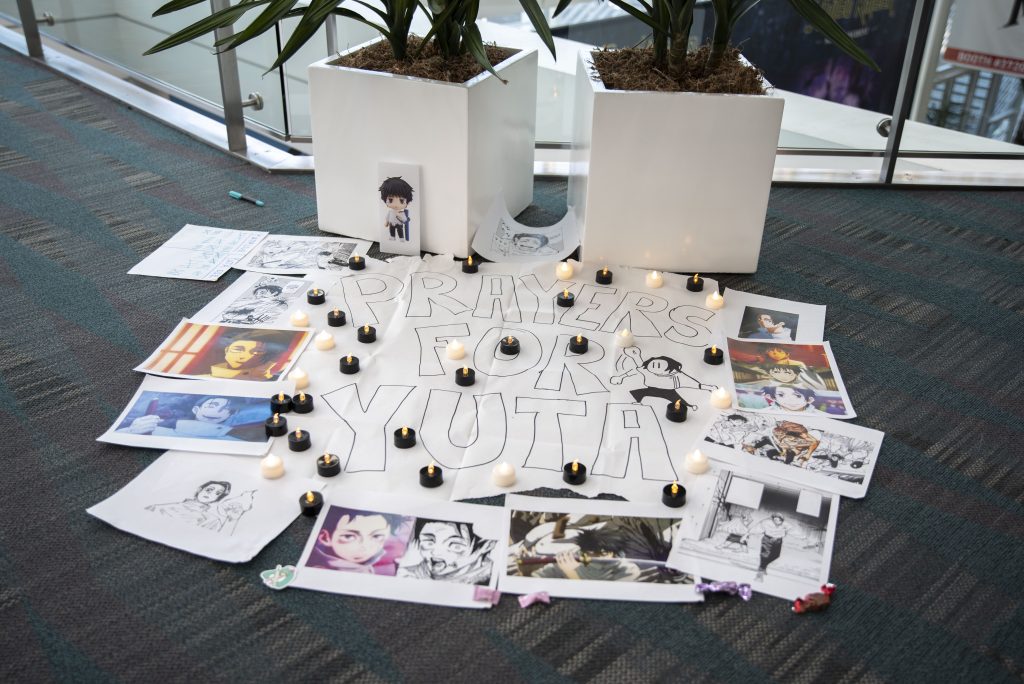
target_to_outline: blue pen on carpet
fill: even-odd
[[[231,190],[228,194],[231,197],[237,200],[248,202],[260,207],[263,207],[265,203],[261,200],[253,198],[246,196],[239,192]]]

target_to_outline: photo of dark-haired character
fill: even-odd
[[[305,565],[309,567],[364,574],[395,576],[398,568],[398,561],[406,552],[414,518],[395,514],[330,506],[323,523],[317,535],[315,544]]]
[[[202,529],[233,534],[242,516],[252,508],[256,490],[249,490],[231,498],[227,498],[231,491],[231,483],[226,481],[208,481],[199,485],[194,494],[181,501],[146,506],[145,510],[194,525]]]
[[[718,386],[705,384],[683,371],[681,363],[669,356],[655,356],[645,360],[639,347],[632,346],[625,349],[616,361],[616,370],[623,371],[610,377],[609,382],[614,385],[621,385],[627,378],[638,376],[643,386],[628,391],[635,403],[641,403],[645,397],[656,397],[673,403],[677,400],[683,400],[691,410],[697,411],[697,404],[689,402],[678,390],[712,391]]]
[[[379,188],[380,198],[387,208],[384,227],[388,232],[389,239],[410,241],[411,217],[408,207],[413,200],[414,190],[412,186],[400,176],[385,178]]]
[[[757,307],[745,306],[742,317],[738,337],[746,339],[756,339],[790,341],[795,341],[799,318],[798,314],[784,312]]]
[[[192,438],[229,441],[266,442],[267,438],[263,426],[264,421],[271,415],[270,408],[265,398],[229,396],[216,396],[144,391],[114,431],[126,434]]]
[[[672,584],[692,583],[692,576],[669,568],[665,564],[671,550],[673,537],[678,528],[679,520],[642,517],[555,513],[512,510],[507,567],[507,575],[538,578]]]
[[[513,234],[511,240],[512,251],[517,254],[524,255],[528,255],[545,256],[558,253],[550,244],[549,236],[539,233],[521,232]]]
[[[729,339],[729,353],[738,405],[742,409],[765,410],[792,413],[823,414],[836,417],[850,417],[854,415],[840,386],[825,344],[820,343],[806,344],[779,344],[749,340]]]
[[[285,314],[289,309],[311,285],[311,281],[275,276],[264,276],[220,313],[216,322],[240,325],[264,325],[272,323]]]
[[[493,563],[492,553],[498,541],[481,538],[475,534],[472,523],[436,520],[417,518],[406,554],[399,562],[397,576],[419,579],[427,579],[465,584],[488,585],[491,576]]]

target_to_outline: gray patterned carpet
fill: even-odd
[[[238,274],[210,283],[127,276],[126,271],[186,223],[309,235],[317,230],[312,178],[267,175],[80,88],[8,52],[0,51],[0,400],[3,459],[0,480],[0,682],[28,681],[515,681],[1020,681],[1024,675],[1024,377],[1024,192],[779,188],[772,192],[760,272],[722,278],[730,287],[828,305],[827,331],[862,424],[888,432],[868,498],[841,504],[832,575],[840,590],[827,613],[794,617],[784,601],[720,599],[690,607],[565,600],[523,611],[508,597],[491,612],[462,611],[297,591],[271,592],[259,584],[259,571],[297,558],[310,526],[300,519],[252,562],[238,567],[197,558],[117,532],[83,511],[125,485],[156,453],[95,443],[137,387],[139,376],[130,370],[162,340],[177,320],[198,310]],[[528,219],[548,224],[564,211],[564,182],[540,183]],[[239,189],[267,201],[264,210],[226,198],[227,189]]]

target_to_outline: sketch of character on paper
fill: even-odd
[[[394,514],[330,506],[316,538],[315,544],[305,565],[309,567],[363,574],[395,576],[398,566],[398,561],[406,552],[413,521],[411,517]]]
[[[231,491],[231,483],[226,481],[207,481],[199,486],[193,495],[181,501],[146,506],[144,510],[194,525],[199,528],[216,532],[225,532],[229,535],[233,535],[242,516],[252,508],[256,490],[248,490],[231,498],[227,498]]]
[[[213,322],[241,325],[266,325],[274,322],[285,314],[311,285],[311,281],[300,279],[272,276],[260,277],[254,285],[225,308]]]
[[[236,268],[259,270],[271,273],[303,273],[319,270],[341,271],[347,267],[349,257],[358,245],[354,242],[335,239],[326,239],[283,236],[268,236]]]
[[[428,579],[465,584],[488,585],[492,572],[493,561],[492,554],[498,540],[485,539],[475,534],[471,523],[417,518],[408,550],[399,563],[397,576],[421,579]]]
[[[512,510],[507,563],[507,575],[537,578],[671,584],[681,584],[693,581],[690,575],[668,568],[665,564],[671,550],[673,538],[680,520],[642,517],[559,513]]]
[[[626,347],[616,361],[616,370],[621,372],[610,377],[610,384],[621,385],[629,378],[639,379],[641,385],[628,391],[635,403],[642,403],[645,397],[656,397],[672,403],[681,398],[692,410],[697,411],[696,392],[715,390],[717,386],[703,383],[685,372],[680,362],[668,356],[656,356],[645,359],[640,349],[636,346]],[[686,394],[691,394],[694,401],[687,401],[687,396],[678,390],[694,390]]]
[[[757,339],[795,341],[799,318],[798,314],[784,312],[752,306],[745,306],[741,321],[738,337],[746,339]]]
[[[265,397],[216,396],[180,393],[145,391],[138,398],[115,430],[120,433],[134,435],[150,435],[156,437],[179,437],[231,441],[267,442],[263,423],[271,415]]]

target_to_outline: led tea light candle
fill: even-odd
[[[724,388],[720,387],[712,392],[710,396],[710,403],[712,407],[720,409],[727,409],[732,407],[732,397],[730,392]]]
[[[708,471],[709,467],[709,462],[707,456],[702,453],[699,449],[695,450],[687,454],[685,458],[685,467],[688,472],[695,474],[702,474]]]
[[[453,339],[447,343],[445,352],[448,359],[453,360],[457,360],[462,359],[465,355],[465,347],[463,343],[457,339]]]
[[[624,348],[629,347],[634,345],[634,337],[630,331],[625,328],[617,333],[616,332],[615,341],[616,346]]]
[[[589,339],[578,334],[578,335],[570,339],[569,348],[570,352],[577,354],[583,354],[587,352],[589,347]]]
[[[316,288],[307,291],[307,302],[312,305],[321,305],[325,303],[325,296],[326,294],[324,290]]]
[[[311,440],[309,432],[298,429],[288,435],[288,439],[289,449],[296,452],[308,450],[311,445]]]
[[[724,299],[717,289],[705,298],[705,306],[710,309],[715,310],[721,310],[724,306]]]
[[[314,407],[312,395],[301,392],[293,398],[293,410],[295,413],[302,414],[308,413],[312,411]]]
[[[509,487],[515,484],[516,480],[516,470],[509,462],[503,462],[496,465],[492,470],[492,474],[491,478],[494,485],[500,487]]]
[[[724,360],[724,355],[722,350],[715,345],[710,346],[712,347],[704,349],[704,363],[711,365],[721,365]]]
[[[680,399],[678,399],[674,402],[670,402],[666,408],[666,417],[669,421],[679,423],[686,422],[688,405]]]
[[[282,393],[271,396],[271,410],[275,413],[285,413],[291,410],[293,405],[291,396]]]
[[[260,472],[262,477],[266,479],[277,479],[284,475],[284,463],[280,457],[272,453],[260,460]]]
[[[267,437],[274,437],[286,434],[288,430],[287,421],[285,418],[281,417],[279,413],[274,413],[274,415],[265,421],[265,430]]]
[[[359,358],[351,355],[348,355],[340,359],[340,371],[344,374],[356,374],[360,369],[360,365]]]
[[[309,386],[310,383],[308,374],[300,368],[295,367],[288,375],[288,380],[293,381],[295,384],[296,389],[304,389]]]
[[[443,484],[443,470],[432,461],[429,465],[420,469],[419,474],[420,485],[426,488],[435,488]]]
[[[363,270],[366,265],[365,259],[358,255],[352,255],[349,259],[348,265],[351,270],[356,271]]]
[[[329,453],[325,453],[316,460],[317,474],[322,477],[333,477],[339,475],[341,471],[341,463],[338,457]]]
[[[394,430],[394,446],[400,449],[409,449],[417,444],[416,431],[412,428],[402,426],[404,427]]]
[[[324,503],[323,495],[317,491],[308,491],[300,497],[300,506],[302,515],[309,517],[316,517],[320,512]]]
[[[693,277],[687,279],[686,288],[688,291],[695,292],[699,292],[703,290],[704,286],[704,280],[696,273],[694,273]]]
[[[555,272],[556,277],[560,280],[567,280],[572,278],[574,274],[574,268],[570,262],[559,262],[556,267]]]
[[[293,327],[309,327],[309,316],[304,310],[295,310],[290,316],[290,322]]]
[[[563,468],[563,481],[574,486],[583,484],[586,480],[587,476],[587,470],[585,465],[574,460],[570,463],[566,464]]]
[[[357,338],[360,343],[372,343],[376,341],[376,330],[373,326],[365,325],[358,329]]]
[[[596,272],[595,280],[598,284],[607,285],[611,284],[613,280],[613,272],[606,266]]]
[[[566,289],[557,296],[557,303],[559,307],[567,308],[574,306],[575,295]]]
[[[663,488],[662,499],[663,504],[669,507],[676,508],[682,507],[686,501],[686,489],[676,481],[671,482],[673,483],[667,485]]]
[[[457,385],[465,387],[472,386],[475,382],[475,370],[465,366],[463,368],[455,371],[455,380]]]
[[[466,260],[462,261],[462,272],[464,273],[473,274],[478,272],[478,261],[474,259],[472,255],[469,255]]]
[[[335,339],[332,333],[325,331],[321,331],[314,339],[314,346],[317,350],[326,351],[335,348]]]
[[[507,355],[517,355],[520,351],[520,343],[518,339],[512,336],[503,337],[500,343],[500,352]]]
[[[327,322],[330,327],[343,327],[346,323],[346,313],[336,308],[327,313]]]
[[[656,289],[661,288],[664,284],[664,277],[659,271],[650,271],[645,278],[645,283],[647,287]]]

